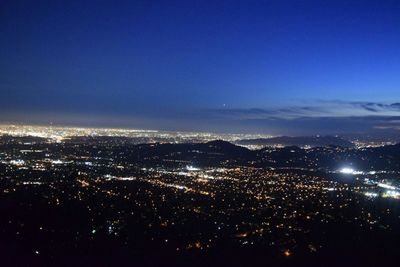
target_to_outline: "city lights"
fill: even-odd
[[[120,242],[129,248],[134,248],[138,244],[127,237],[134,235],[147,251],[156,245],[160,250],[178,252],[199,250],[206,251],[220,248],[220,244],[228,243],[237,248],[256,248],[269,249],[286,258],[295,258],[305,253],[318,254],[332,237],[313,235],[315,228],[328,230],[334,225],[367,231],[386,231],[389,236],[394,225],[387,222],[387,216],[397,221],[397,213],[392,207],[400,204],[399,173],[397,169],[372,169],[358,164],[359,171],[350,167],[336,168],[336,157],[350,158],[361,153],[358,149],[324,148],[290,149],[275,147],[252,150],[223,141],[206,142],[210,135],[197,135],[195,141],[189,136],[172,133],[134,132],[135,137],[118,136],[114,130],[95,130],[96,134],[102,131],[110,136],[116,134],[111,138],[95,138],[92,132],[68,129],[58,134],[51,128],[47,137],[57,134],[63,137],[56,140],[51,138],[39,139],[14,135],[16,128],[6,138],[0,139],[0,171],[2,176],[0,194],[11,203],[16,203],[16,209],[35,209],[35,216],[21,218],[6,212],[3,227],[13,225],[12,235],[25,236],[28,224],[41,225],[28,234],[45,237],[50,244],[59,242],[57,235],[70,238],[70,244],[90,244],[94,247],[100,239],[105,244]],[[138,134],[143,135],[139,140],[157,139],[157,133],[174,144],[137,142]],[[70,218],[64,215],[73,204],[73,215],[70,223],[63,223]],[[320,158],[332,159],[327,166]],[[44,128],[40,128],[41,136],[46,136]],[[40,130],[28,126],[29,132]],[[386,206],[380,201],[391,201]],[[41,256],[48,250],[41,249]],[[72,135],[64,136],[65,131]],[[56,234],[45,236],[49,232]]]
[[[341,169],[340,168],[340,173],[345,174],[356,175],[363,174],[363,172],[361,171],[357,171],[351,168],[346,167]]]

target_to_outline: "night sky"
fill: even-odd
[[[111,126],[154,129],[229,132],[256,132],[293,135],[361,132],[400,131],[400,23],[400,1],[381,0],[343,1],[232,1],[32,1],[2,0],[0,6],[0,122],[7,122],[101,126]]]

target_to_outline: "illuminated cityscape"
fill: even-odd
[[[272,147],[253,150],[224,141],[208,141],[211,136],[235,141],[238,136],[204,134],[164,133],[142,130],[83,129],[61,127],[3,126],[0,140],[1,208],[3,215],[0,222],[4,240],[19,247],[18,254],[37,263],[51,256],[57,265],[57,257],[68,251],[79,258],[114,259],[111,254],[118,250],[122,261],[130,259],[132,250],[139,257],[138,261],[153,251],[160,251],[160,257],[193,257],[199,253],[217,253],[221,251],[237,251],[238,255],[251,255],[256,262],[261,259],[258,251],[266,249],[271,262],[289,263],[293,260],[327,258],[332,257],[331,250],[347,253],[350,246],[364,246],[368,250],[372,249],[379,255],[388,249],[396,252],[396,238],[399,233],[400,209],[400,163],[398,145],[367,148],[351,148],[329,147],[324,148]],[[385,238],[386,245],[378,249],[373,243]],[[377,154],[367,159],[362,152]],[[350,252],[361,257],[363,250]],[[351,235],[355,228],[358,236]],[[136,140],[148,140],[144,144]],[[378,149],[386,149],[383,155]],[[242,261],[233,257],[233,261]]]
[[[216,0],[1,0],[0,9],[0,267],[84,266],[107,267],[122,266],[145,267],[228,267],[266,266],[279,267],[400,266],[400,0]]]

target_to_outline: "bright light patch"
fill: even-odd
[[[364,194],[365,196],[373,198],[378,197],[378,194],[377,193],[369,192],[365,192]]]
[[[351,168],[342,168],[339,172],[343,174],[347,174],[356,175],[363,174],[363,172],[361,171],[357,171]]]
[[[383,195],[383,197],[388,197],[398,199],[400,199],[400,192],[392,190],[390,190],[386,191]]]
[[[393,190],[397,188],[396,187],[386,184],[382,183],[378,183],[378,186],[382,188],[389,189]]]
[[[342,168],[340,171],[341,173],[346,174],[353,174],[354,170],[355,169],[349,168]]]
[[[197,168],[193,166],[188,166],[185,168],[189,171],[199,171],[200,169],[201,168]]]

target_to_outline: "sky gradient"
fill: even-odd
[[[74,124],[96,126],[112,126],[175,130],[190,130],[236,132],[260,132],[276,134],[305,134],[400,130],[400,1],[380,1],[161,1],[28,1],[8,0],[0,2],[0,121],[7,122]]]

